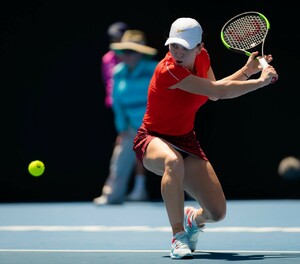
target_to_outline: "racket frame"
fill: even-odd
[[[222,42],[227,49],[250,56],[251,54],[251,50],[253,50],[257,47],[261,45],[261,55],[262,59],[260,60],[261,62],[262,67],[266,67],[268,64],[264,58],[264,45],[268,32],[270,28],[270,24],[267,18],[262,14],[258,12],[254,11],[249,11],[247,12],[241,13],[233,17],[227,21],[224,25],[221,30],[221,38]],[[247,15],[252,15],[250,14],[257,15],[266,22],[266,32],[262,41],[257,44],[249,49],[244,49],[234,48],[227,43],[225,39],[224,32],[225,28],[227,28],[232,22],[237,20],[237,19]]]
[[[269,65],[264,56],[264,46],[267,35],[270,28],[270,24],[268,19],[262,13],[255,11],[250,11],[242,13],[241,13],[233,17],[227,21],[224,25],[221,30],[221,39],[225,47],[229,49],[238,53],[242,53],[248,56],[250,56],[252,51],[259,46],[261,46],[261,56],[258,57],[259,62],[263,69],[267,67]],[[237,19],[247,15],[251,15],[252,14],[258,16],[266,23],[266,31],[262,40],[254,45],[249,49],[244,49],[234,48],[227,43],[224,36],[225,28],[232,23],[232,22],[237,20]],[[273,77],[271,83],[272,83],[276,82],[277,78]]]

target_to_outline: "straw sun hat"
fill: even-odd
[[[157,50],[153,48],[146,45],[146,38],[144,32],[143,32],[139,30],[126,30],[121,40],[121,42],[117,43],[111,43],[110,45],[110,49],[118,51],[127,50],[131,50],[147,55],[153,56],[157,54]]]

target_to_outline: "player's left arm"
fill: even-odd
[[[253,75],[261,71],[262,69],[262,67],[257,58],[257,57],[259,53],[258,51],[254,51],[256,52],[252,52],[250,56],[248,58],[244,66],[232,74],[222,79],[223,80],[246,80],[250,78]],[[273,59],[272,55],[265,55],[265,58],[268,63],[272,61]]]

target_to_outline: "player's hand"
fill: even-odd
[[[247,68],[247,72],[249,75],[250,76],[259,72],[262,70],[262,67],[260,63],[259,64],[258,56],[259,52],[257,51],[253,52],[252,52],[247,61],[245,67]],[[268,63],[272,61],[273,59],[272,55],[270,54],[264,56],[266,60]]]
[[[262,70],[261,74],[261,78],[263,78],[267,83],[268,84],[273,83],[278,80],[278,75],[276,71],[273,66],[269,65],[267,67]]]
[[[273,58],[271,54],[267,55],[265,55],[264,58],[268,64],[273,60]],[[262,70],[263,68],[260,63],[258,66],[259,70]],[[262,58],[260,55],[258,58],[257,56],[257,59]]]

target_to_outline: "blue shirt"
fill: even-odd
[[[122,62],[115,66],[113,77],[114,82],[113,89],[113,102],[112,107],[115,117],[115,124],[117,132],[119,133],[129,129],[138,129],[142,123],[143,117],[146,109],[148,89],[149,84],[158,61],[142,58],[136,66],[133,71],[129,71],[127,65],[123,62]]]

